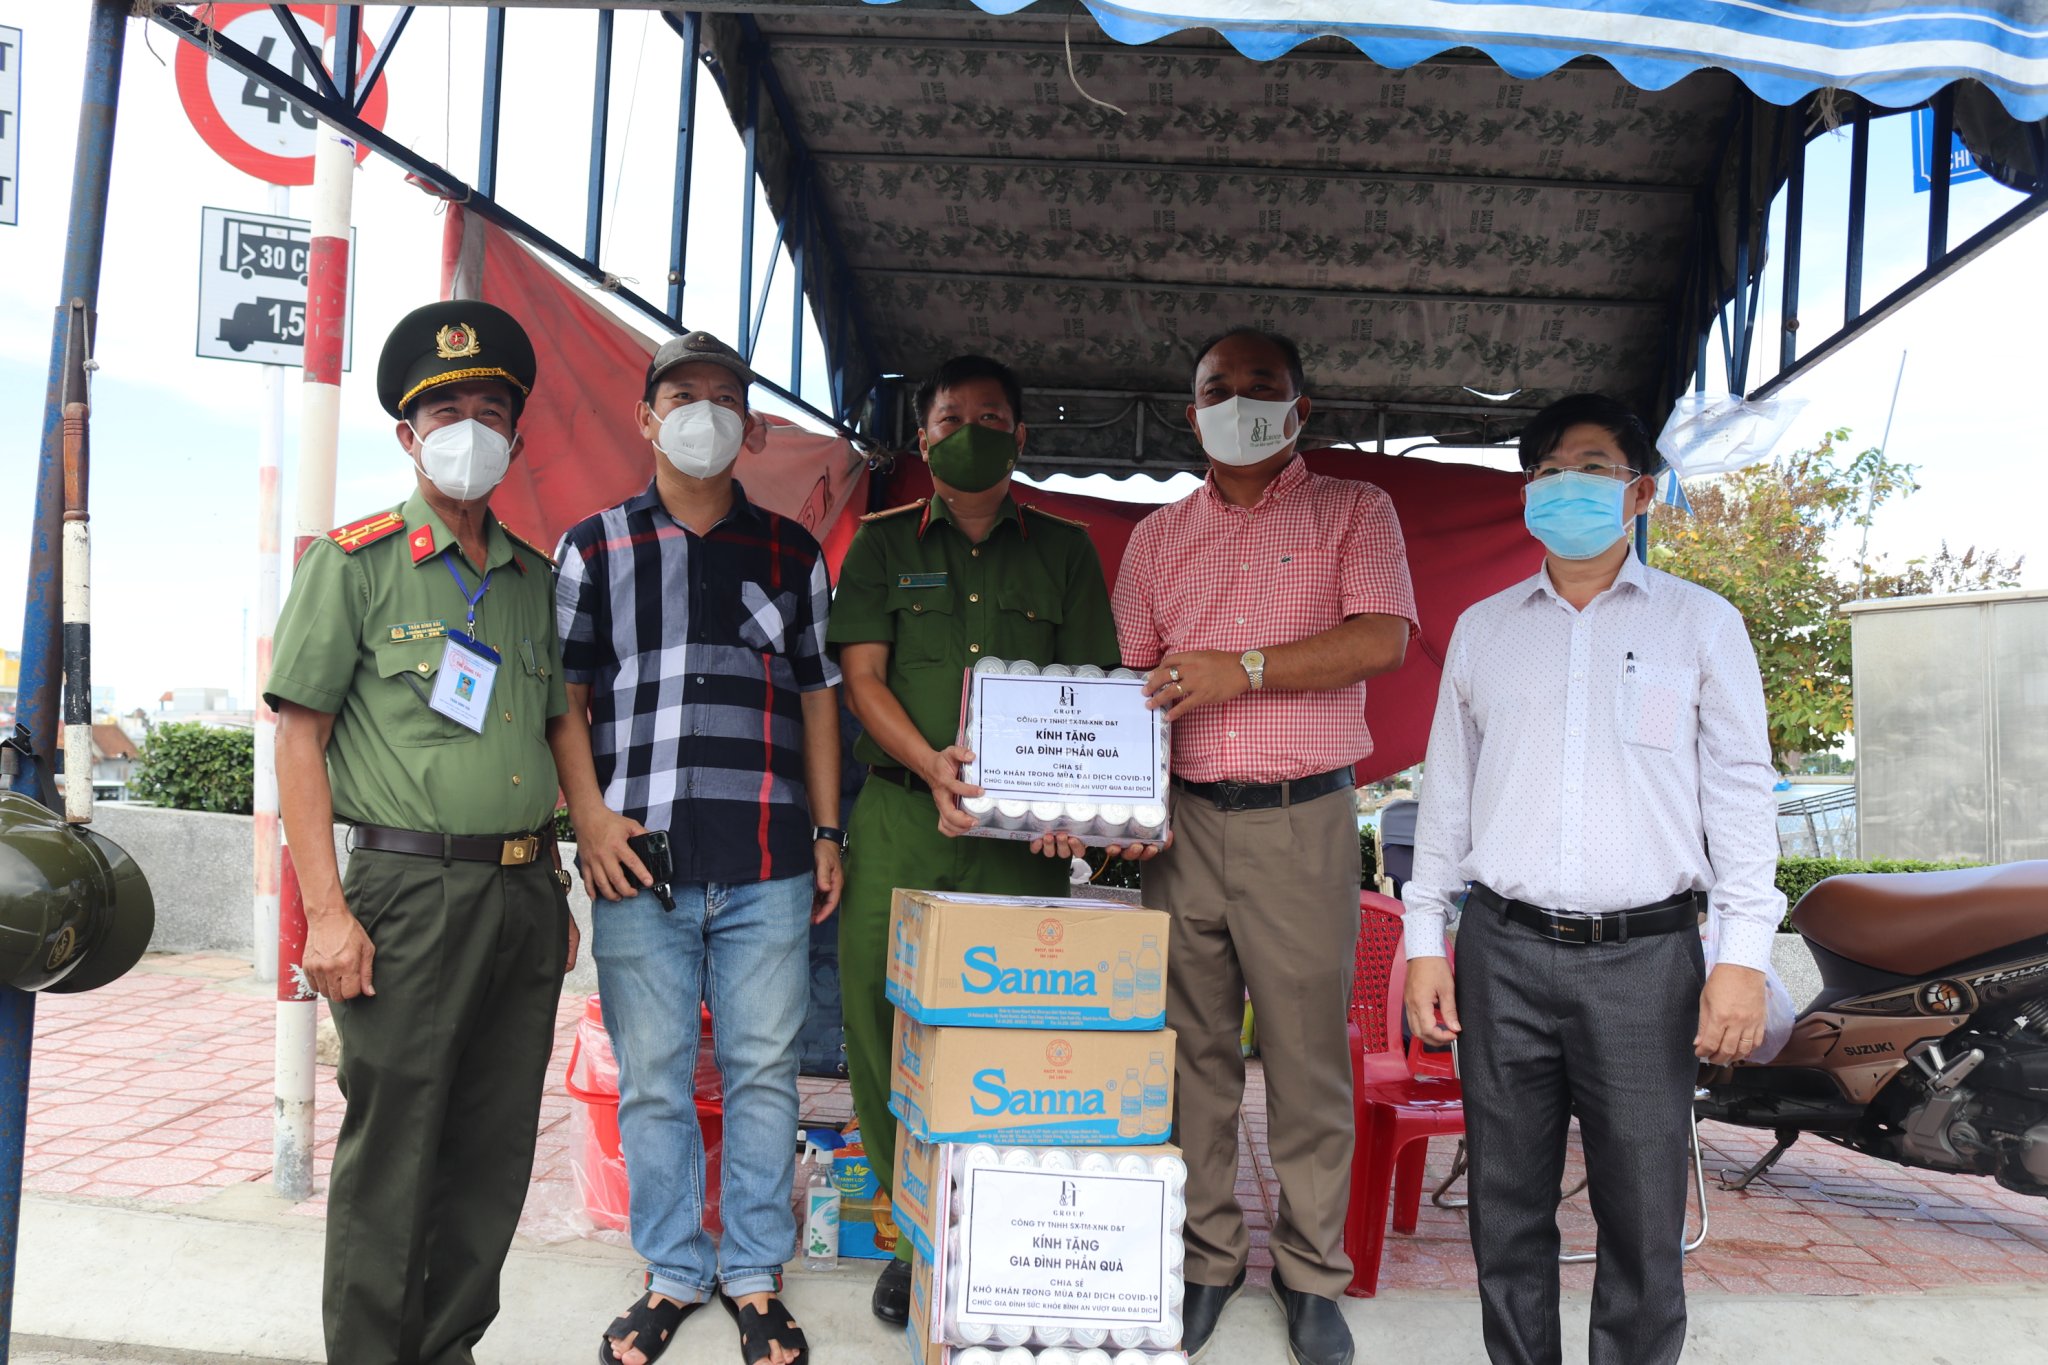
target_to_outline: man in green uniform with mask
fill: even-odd
[[[961,765],[972,756],[956,744],[963,673],[981,657],[1117,667],[1118,648],[1103,571],[1085,527],[1012,500],[1009,479],[1026,436],[1020,384],[1010,369],[983,356],[960,356],[945,363],[916,393],[920,445],[936,489],[930,499],[866,517],[843,561],[827,639],[838,652],[849,706],[865,728],[855,756],[872,766],[849,823],[840,931],[840,971],[848,1072],[867,1157],[885,1190],[893,1187],[896,1124],[887,1107],[895,1010],[884,995],[891,896],[895,887],[1044,896],[1067,895],[1070,862],[1043,843],[957,837],[975,823],[957,803],[980,790],[960,780]],[[876,1284],[872,1308],[883,1321],[901,1325],[908,1315],[910,1247],[906,1238]]]
[[[555,627],[552,565],[546,555],[510,536],[488,511],[488,498],[520,450],[515,425],[536,371],[530,339],[504,311],[470,299],[427,305],[402,318],[384,345],[376,382],[418,486],[402,505],[338,529],[307,546],[280,618],[265,700],[281,714],[276,745],[281,811],[303,894],[308,929],[302,986],[328,998],[343,1046],[338,1078],[347,1103],[328,1192],[324,1314],[329,1365],[464,1365],[499,1309],[498,1277],[527,1191],[562,976],[576,954],[576,933],[549,831],[558,782],[545,732],[567,709]],[[346,880],[337,875],[331,823],[352,825]]]

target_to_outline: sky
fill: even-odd
[[[193,356],[202,207],[269,211],[271,190],[210,152],[180,109],[170,64],[178,44],[161,29],[129,23],[99,308],[92,467],[94,675],[128,711],[175,687],[225,686],[246,706],[256,578],[256,467],[268,400],[265,367]],[[2022,230],[1790,387],[1807,404],[1786,435],[1785,450],[1846,425],[1856,450],[1882,436],[1902,353],[1907,357],[1888,450],[1920,468],[1920,493],[1879,513],[1870,548],[1897,561],[1933,553],[1943,540],[2027,555],[2024,584],[2048,587],[2048,533],[2039,509],[2045,439],[2026,407],[2041,385],[2040,319],[2048,313],[2048,219]],[[19,648],[32,496],[76,135],[86,5],[0,0],[0,23],[24,29],[21,224],[0,229],[0,645]],[[335,523],[390,504],[410,483],[409,466],[371,389],[375,353],[393,321],[439,293],[439,204],[405,183],[399,169],[372,154],[354,177],[357,272],[355,368],[344,380]],[[499,199],[562,241],[581,242],[594,16],[513,11],[509,24]],[[622,11],[616,20],[604,262],[646,297],[664,296],[679,43],[655,15]],[[387,132],[469,179],[477,167],[478,62],[449,59],[481,45],[483,11],[421,7],[391,63]],[[736,331],[742,167],[737,137],[708,80],[701,82],[686,320],[730,338]],[[1923,251],[1927,197],[1909,191],[1902,119],[1876,125],[1866,304],[1912,274]],[[1809,154],[1804,335],[1825,337],[1839,316],[1847,135],[1825,135]],[[1951,239],[1959,241],[2014,202],[2012,193],[1983,180],[1955,187]],[[786,260],[771,295],[760,354],[780,358],[789,352]],[[290,478],[300,406],[299,373],[284,374],[286,540],[296,504]],[[1056,478],[1053,485],[1153,502],[1182,485]],[[823,350],[808,336],[805,395],[822,406]],[[1776,267],[1771,268],[1758,337],[1777,337]],[[757,258],[766,261],[775,224],[757,196]],[[365,29],[381,37],[391,8],[369,6]],[[308,191],[294,190],[292,213],[307,216]],[[1709,387],[1726,388],[1716,352]]]

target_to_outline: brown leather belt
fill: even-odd
[[[1471,885],[1470,900],[1557,942],[1575,945],[1622,944],[1631,938],[1665,934],[1696,927],[1706,919],[1707,906],[1705,894],[1692,890],[1650,905],[1601,914],[1567,914],[1502,896],[1480,883]]]
[[[928,783],[905,768],[888,765],[872,765],[869,770],[869,775],[902,787],[910,791],[929,794],[931,789]]]
[[[351,847],[437,858],[445,862],[457,860],[511,866],[540,865],[547,841],[539,834],[520,834],[473,836],[428,833],[358,823],[352,827]]]

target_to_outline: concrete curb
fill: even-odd
[[[98,1357],[197,1364],[208,1361],[317,1362],[323,1357],[318,1306],[323,1224],[289,1212],[260,1185],[250,1183],[184,1211],[40,1196],[24,1198],[15,1316],[17,1340],[61,1360],[80,1343],[107,1344]],[[2048,1297],[2026,1285],[2007,1290],[1839,1298],[1693,1295],[1689,1365],[1754,1365],[1758,1359],[1799,1360],[1802,1365],[1855,1365],[1966,1354],[1984,1360],[2031,1359],[2048,1327]],[[640,1264],[623,1249],[588,1241],[545,1246],[517,1244],[503,1276],[504,1311],[477,1352],[481,1365],[552,1365],[589,1359],[602,1328],[639,1289]],[[1433,1365],[1484,1365],[1476,1301],[1472,1295],[1411,1293],[1343,1303],[1363,1361],[1426,1360]],[[876,1269],[868,1263],[852,1263],[835,1274],[790,1273],[784,1297],[805,1324],[819,1364],[898,1365],[906,1359],[902,1336],[874,1321],[866,1305]],[[1286,1358],[1279,1311],[1267,1294],[1249,1294],[1227,1313],[1209,1356],[1238,1365],[1280,1365]],[[692,1318],[678,1335],[682,1361],[736,1359],[736,1339],[724,1315],[707,1311]],[[1565,1359],[1585,1359],[1587,1299],[1565,1296]]]

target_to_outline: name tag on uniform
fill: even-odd
[[[449,631],[441,665],[429,702],[432,709],[478,733],[484,731],[494,679],[501,662],[498,652],[460,632]]]
[[[388,637],[391,642],[415,642],[433,638],[439,638],[447,634],[445,622],[441,620],[394,624],[388,628]]]
[[[896,585],[900,588],[933,588],[946,586],[949,576],[943,572],[936,573],[898,574]]]

